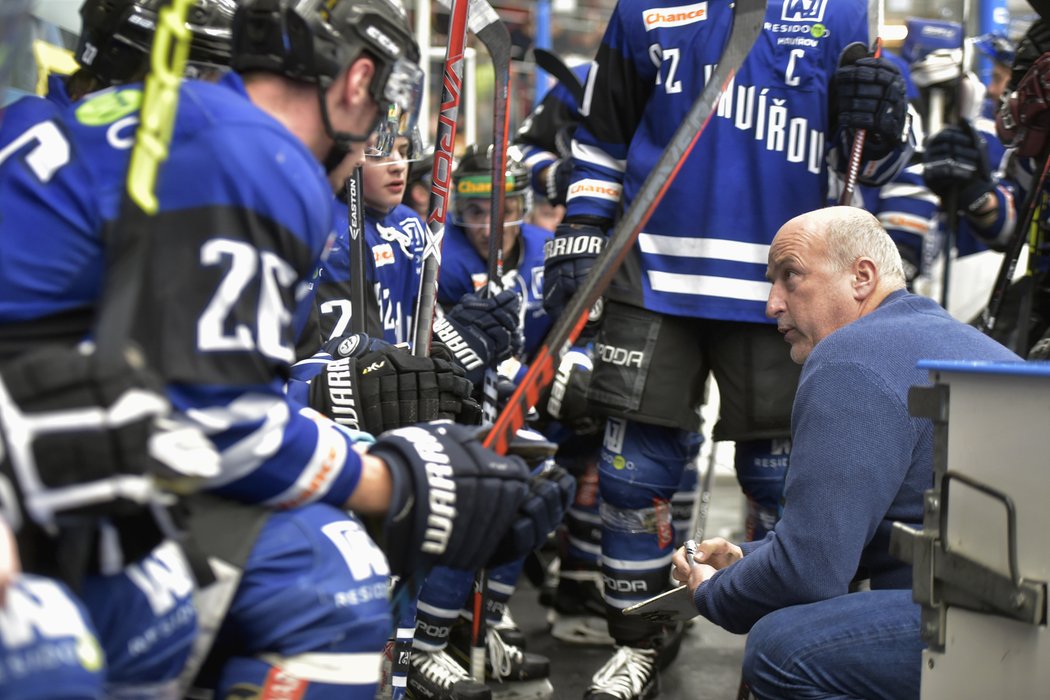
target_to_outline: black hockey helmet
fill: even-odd
[[[296,81],[317,85],[322,91],[362,54],[366,54],[376,63],[376,74],[370,85],[370,93],[384,115],[388,105],[395,105],[414,120],[422,93],[423,73],[419,67],[420,53],[402,8],[390,0],[247,0],[240,8],[234,21],[232,68],[238,72],[263,71],[275,73]],[[337,141],[364,141],[369,135],[330,134]]]
[[[454,210],[456,224],[464,225],[463,214],[470,201],[480,199],[489,200],[492,194],[492,147],[483,150],[471,145],[460,160],[453,174]],[[527,215],[532,203],[532,194],[528,171],[521,161],[519,151],[512,147],[508,151],[505,185],[506,199],[520,198],[522,205],[521,216]],[[507,220],[507,224],[516,223]]]
[[[105,84],[121,84],[141,78],[148,66],[150,49],[157,24],[158,13],[165,0],[85,0],[80,9],[82,27],[75,54],[78,64]],[[185,24],[192,34],[187,66],[190,78],[208,70],[225,70],[230,62],[231,29],[236,7],[234,0],[194,0]]]

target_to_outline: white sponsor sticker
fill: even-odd
[[[652,8],[643,11],[643,21],[647,31],[660,27],[677,27],[707,20],[708,16],[707,1],[689,5],[665,8]]]
[[[822,22],[828,0],[785,0],[782,9],[782,20],[789,21]]]

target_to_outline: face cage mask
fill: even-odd
[[[464,229],[489,229],[487,217],[480,223],[469,222],[465,214],[471,207],[471,200],[476,198],[468,199],[460,205],[453,208],[450,217],[453,223]],[[518,217],[514,219],[507,219],[505,210],[504,228],[510,228],[523,225],[529,211],[531,202],[527,193],[521,194],[514,194],[508,193],[506,199],[508,204],[513,198],[521,202],[521,211]],[[480,216],[479,212],[474,216]],[[479,208],[478,212],[484,211]]]
[[[415,63],[399,58],[392,68],[384,86],[383,99],[388,103],[387,114],[379,116],[375,125],[364,135],[335,131],[330,122],[325,101],[325,86],[318,84],[318,96],[325,128],[334,143],[323,163],[326,172],[332,172],[350,151],[354,142],[374,142],[382,146],[366,147],[366,156],[383,157],[391,153],[398,135],[408,135],[411,144],[419,144],[416,152],[422,152],[417,123],[422,97],[424,73]]]
[[[376,129],[373,143],[366,151],[366,156],[376,158],[388,157],[393,152],[399,136],[409,140],[409,151],[406,158],[417,159],[423,152],[422,141],[417,123],[421,104],[423,82],[425,78],[422,70],[412,62],[398,58],[387,80],[383,97],[389,102],[385,118],[381,119]]]

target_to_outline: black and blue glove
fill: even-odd
[[[553,320],[558,318],[591,270],[596,259],[604,247],[606,239],[604,231],[598,226],[580,223],[558,225],[554,238],[545,244],[544,279],[544,307]]]
[[[436,564],[467,570],[517,559],[542,544],[559,523],[572,499],[574,484],[570,476],[553,471],[534,478],[520,456],[501,456],[482,446],[474,429],[442,422],[404,428],[383,435],[368,451],[388,464],[392,478],[392,496],[380,539],[394,575],[405,575]]]
[[[836,115],[838,127],[852,130],[866,129],[866,137],[862,159],[867,160],[878,160],[890,154],[904,143],[909,122],[905,81],[899,69],[887,59],[866,56],[839,66],[833,77],[833,91],[832,114]]]
[[[544,196],[551,205],[566,205],[568,189],[571,183],[574,161],[570,158],[560,158],[545,168],[542,182],[544,189]]]
[[[564,355],[560,363],[554,378],[546,391],[542,393],[537,408],[541,419],[557,421],[577,435],[595,435],[604,428],[604,420],[593,413],[587,399],[587,394],[593,369],[593,362],[589,351],[584,348],[575,348]]]
[[[310,383],[309,396],[310,406],[340,424],[350,428],[376,434],[415,423],[443,419],[474,421],[480,410],[476,402],[471,398],[472,386],[461,368],[455,364],[439,358],[414,356],[405,349],[361,334],[328,341],[325,346],[335,356]]]
[[[964,121],[958,125],[947,126],[927,140],[923,157],[923,178],[927,187],[941,198],[942,202],[954,191],[958,193],[957,206],[962,214],[978,215],[987,208],[995,188],[988,161],[986,143],[969,122]]]
[[[477,293],[466,293],[454,307],[441,318],[435,321],[434,332],[438,340],[446,346],[466,373],[466,377],[477,386],[481,385],[485,369],[522,352],[524,341],[521,328],[521,297],[509,288],[491,296],[483,296]]]

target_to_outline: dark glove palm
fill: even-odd
[[[987,157],[987,146],[971,124],[965,123],[946,127],[928,140],[925,148],[923,178],[927,186],[944,201],[953,190],[958,192],[958,208],[965,212],[974,212],[982,206],[987,194],[994,189]]]
[[[545,244],[544,277],[544,307],[552,318],[557,319],[591,270],[605,243],[605,233],[597,226],[581,224],[560,224],[557,229],[554,239]]]
[[[507,289],[492,296],[482,296],[476,293],[466,293],[454,307],[434,324],[434,332],[438,340],[448,348],[458,365],[464,368],[467,377],[475,386],[480,386],[486,369],[509,357],[520,355],[524,342],[521,327],[521,298],[512,290]]]
[[[839,67],[833,77],[835,99],[833,104],[839,126],[848,129],[866,129],[867,133],[863,155],[864,159],[876,160],[884,157],[902,144],[907,121],[907,102],[905,82],[898,68],[885,58],[863,57],[851,63]]]

